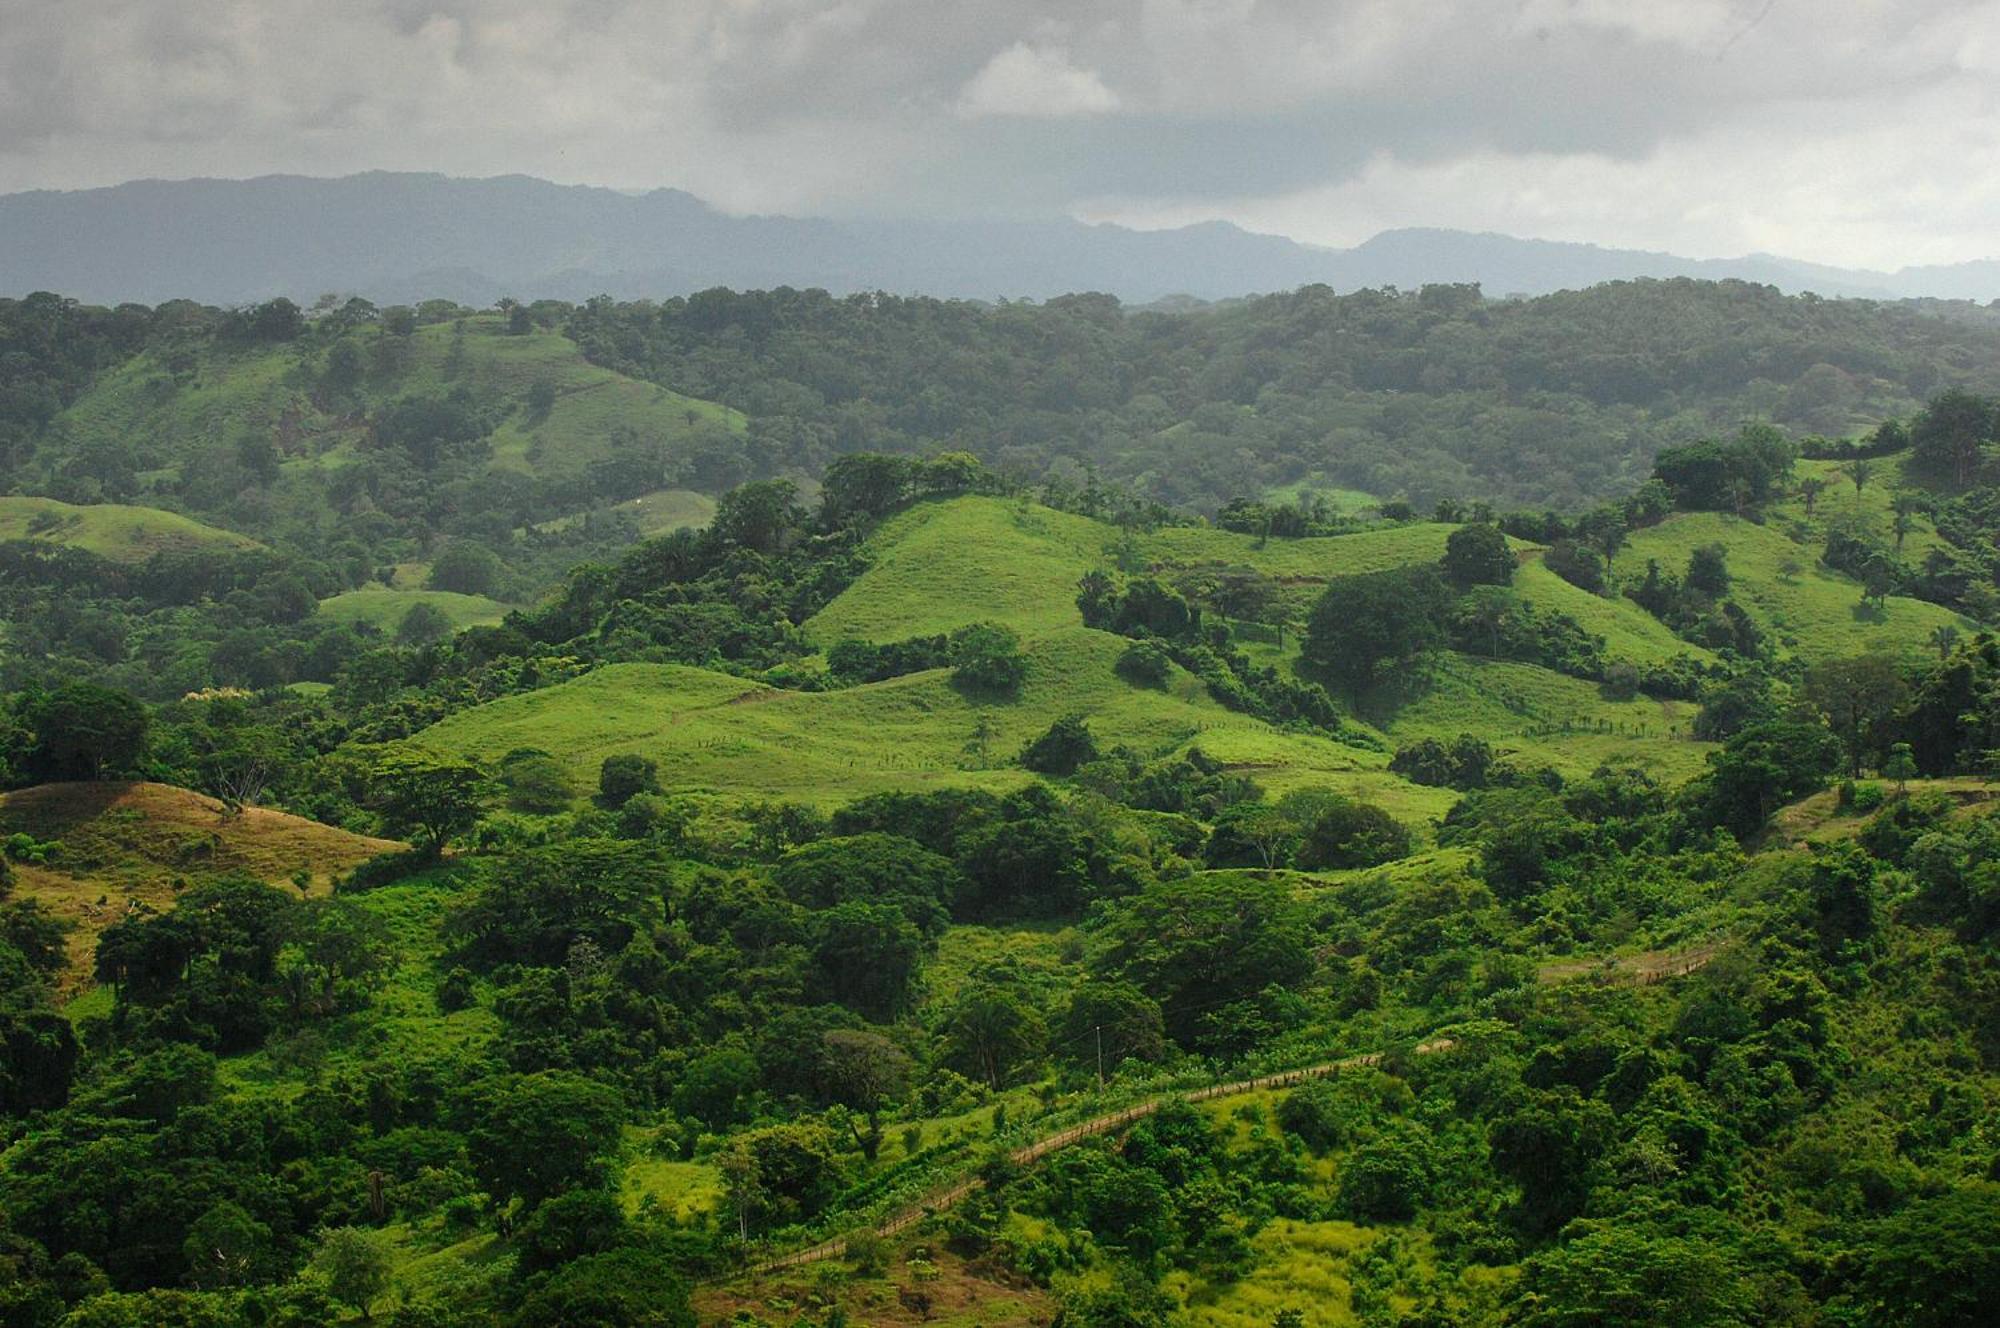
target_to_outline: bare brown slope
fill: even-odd
[[[259,808],[229,809],[219,800],[181,788],[157,783],[81,782],[40,785],[0,796],[0,837],[22,833],[57,846],[45,863],[14,862],[15,897],[36,899],[76,927],[70,938],[70,969],[63,984],[69,993],[87,984],[97,933],[139,905],[169,908],[177,890],[202,876],[241,872],[277,884],[289,884],[298,871],[308,873],[308,890],[324,894],[334,876],[379,853],[402,847],[393,841],[359,835],[293,815]]]

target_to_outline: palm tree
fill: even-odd
[[[1798,488],[1804,503],[1806,515],[1810,518],[1813,514],[1817,498],[1828,485],[1828,481],[1820,476],[1809,476],[1800,480]]]
[[[1848,467],[1847,474],[1854,486],[1857,505],[1861,494],[1874,471],[1872,460],[1864,458],[1855,461]]]
[[[1922,500],[1917,494],[1907,491],[1896,493],[1891,502],[1894,513],[1893,527],[1896,552],[1900,557],[1906,536],[1914,527],[1914,517],[1922,508]]]
[[[1930,642],[1938,651],[1941,660],[1947,659],[1959,638],[1960,633],[1956,627],[1950,624],[1939,624],[1930,635]]]

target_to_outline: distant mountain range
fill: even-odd
[[[461,180],[436,174],[370,173],[334,179],[276,176],[245,180],[139,181],[102,189],[0,195],[0,294],[52,290],[94,302],[187,298],[228,305],[286,295],[305,301],[323,292],[357,293],[382,302],[441,297],[481,306],[501,297],[667,296],[705,288],[823,287],[836,293],[871,290],[980,298],[1042,298],[1073,291],[1107,291],[1135,304],[1180,295],[1210,300],[1322,282],[1338,289],[1477,281],[1491,295],[1534,294],[1635,277],[1737,278],[1826,296],[1992,300],[2000,296],[2000,259],[1881,272],[1824,267],[1768,255],[1716,260],[1436,229],[1391,230],[1346,251],[1315,247],[1214,222],[1155,232],[1061,220],[1038,222],[836,220],[728,215],[677,189],[631,194],[515,176]]]

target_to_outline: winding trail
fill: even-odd
[[[1287,1086],[1382,1062],[1385,1053],[1372,1052],[1260,1076],[1215,1084],[1185,1092],[1165,1093],[1118,1111],[1099,1115],[1011,1150],[1008,1157],[1023,1166],[1086,1138],[1116,1132],[1156,1112],[1167,1102],[1178,1100],[1198,1102],[1257,1090]],[[1649,984],[1687,975],[1706,966],[1722,951],[1724,942],[1718,938],[1682,951],[1657,951],[1612,961],[1573,961],[1544,965],[1537,975],[1543,982],[1560,981],[1593,973]],[[888,1217],[872,1230],[880,1237],[890,1237],[956,1205],[984,1184],[978,1177],[970,1176],[933,1190]],[[752,1277],[844,1255],[848,1237],[842,1236],[749,1267]],[[1455,1047],[1453,1039],[1438,1037],[1414,1046],[1413,1055],[1430,1055]]]
[[[1374,1052],[1256,1077],[1212,1085],[1182,1093],[1166,1093],[1121,1110],[1094,1117],[1011,1150],[1008,1157],[1022,1166],[1084,1139],[1118,1131],[1158,1111],[1167,1102],[1181,1100],[1196,1102],[1264,1089],[1290,1086],[1345,1070],[1374,1065],[1382,1061],[1384,1053]],[[979,1178],[973,1175],[934,1190],[884,1220],[872,1230],[879,1236],[890,1237],[956,1205],[983,1185]],[[841,1236],[752,1266],[748,1271],[755,1276],[838,1257],[846,1253],[847,1237]],[[1450,1038],[1436,1038],[1415,1046],[1415,1055],[1436,1054],[1456,1045]]]

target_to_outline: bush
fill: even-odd
[[[951,636],[951,660],[955,683],[975,690],[994,693],[1012,693],[1018,689],[1027,675],[1027,660],[1020,650],[1018,635],[1004,625],[987,622],[962,628]]]
[[[618,810],[639,793],[659,793],[657,762],[635,754],[621,754],[605,758],[600,767],[599,782],[599,802],[609,810]]]
[[[497,582],[501,568],[499,559],[492,551],[479,544],[456,539],[444,549],[433,563],[427,579],[427,588],[476,595],[485,595],[491,592]]]
[[[558,813],[569,807],[574,795],[566,770],[554,757],[542,752],[525,752],[511,755],[503,761],[500,778],[509,808],[524,813],[545,815]]]
[[[1504,534],[1494,525],[1483,522],[1459,527],[1448,537],[1443,562],[1444,574],[1461,590],[1476,585],[1507,585],[1513,581],[1517,564]]]
[[[1138,641],[1127,647],[1121,654],[1115,666],[1118,675],[1136,686],[1164,689],[1171,678],[1172,658],[1165,649],[1152,641]]]
[[[1412,847],[1411,832],[1379,807],[1336,796],[1305,832],[1297,857],[1298,866],[1307,870],[1360,868],[1374,866],[1408,856]]]
[[[1043,734],[1029,743],[1021,753],[1020,764],[1034,772],[1059,777],[1071,775],[1081,766],[1099,758],[1099,751],[1085,720],[1081,715],[1070,715],[1059,719]]]

